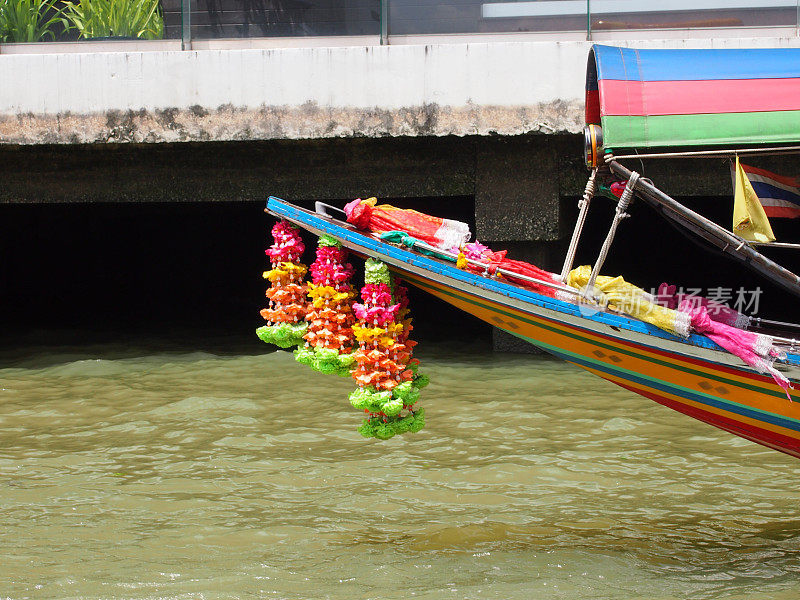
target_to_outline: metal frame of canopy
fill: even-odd
[[[617,203],[614,216],[602,247],[593,267],[587,286],[581,295],[588,300],[595,300],[594,284],[609,252],[619,225],[623,219],[630,217],[627,211],[634,197],[638,198],[653,208],[663,216],[714,246],[723,253],[734,259],[795,295],[800,297],[800,277],[757,251],[751,246],[758,245],[746,241],[706,218],[684,206],[659,189],[649,181],[612,159],[607,166],[610,172],[627,180],[625,191]],[[572,266],[590,204],[595,192],[595,179],[599,169],[594,169],[587,184],[584,195],[579,202],[579,215],[564,262],[560,279],[565,283]],[[800,324],[757,318],[753,320],[757,326],[771,325],[783,328],[800,329]],[[760,244],[795,248],[800,248],[800,244]]]

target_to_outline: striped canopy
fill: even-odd
[[[677,146],[743,145],[800,142],[800,48],[763,49],[641,50],[595,45],[589,54],[586,83],[586,123],[602,125],[605,148],[647,148]]]

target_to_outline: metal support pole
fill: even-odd
[[[586,7],[587,15],[587,35],[586,40],[591,42],[592,38],[591,13],[591,0],[587,0],[587,9]]]
[[[580,210],[565,259],[560,276],[561,282],[566,282],[569,273],[572,269],[577,248],[587,216],[590,204],[595,192],[595,181],[598,169],[594,168],[587,182],[583,196],[578,204]]]
[[[191,0],[181,0],[181,50],[191,50]]]
[[[615,215],[599,255],[593,268],[586,287],[585,294],[589,297],[594,295],[593,291],[595,282],[600,270],[603,265],[615,236],[616,230],[620,222],[624,219],[630,216],[626,211],[633,197],[635,187],[640,175],[634,171],[631,175],[621,196],[617,204]]]
[[[388,33],[389,31],[388,24],[388,13],[389,15],[388,4],[389,0],[379,0],[380,4],[380,45],[389,45]]]

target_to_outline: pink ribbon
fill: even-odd
[[[788,400],[792,401],[788,389],[792,387],[788,379],[773,367],[774,358],[780,357],[781,353],[773,347],[771,338],[732,327],[723,323],[712,320],[705,306],[695,307],[689,300],[685,300],[679,305],[678,310],[691,315],[691,325],[696,332],[705,335],[729,352],[740,358],[746,363],[762,373],[769,373],[777,384],[786,392]]]
[[[712,320],[726,324],[731,326],[740,328],[746,325],[749,321],[748,317],[725,305],[714,301],[702,296],[696,295],[678,294],[676,286],[663,283],[658,288],[657,300],[659,304],[671,309],[676,309],[678,305],[687,302],[693,307],[704,307],[708,310],[709,316]]]

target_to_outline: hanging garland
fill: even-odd
[[[336,239],[328,235],[324,235],[319,238],[316,260],[310,267],[313,282],[308,285],[309,311],[306,315],[308,329],[304,336],[305,344],[294,352],[297,361],[323,373],[349,376],[351,366],[354,360],[352,355],[353,341],[352,327],[355,321],[351,305],[355,295],[350,280],[354,272],[352,265],[346,262],[347,252]]]
[[[260,311],[261,316],[267,321],[267,325],[257,328],[256,333],[262,341],[284,348],[289,348],[303,343],[303,336],[308,328],[305,319],[307,308],[305,297],[307,287],[303,282],[307,269],[299,260],[305,248],[297,228],[284,221],[279,221],[272,229],[273,245],[265,251],[271,262],[271,270],[264,272],[262,276],[271,283],[266,295],[269,300],[269,306]]]
[[[407,432],[416,432],[424,428],[424,409],[414,407],[419,398],[421,388],[428,384],[428,377],[418,374],[418,361],[411,357],[415,342],[408,339],[412,328],[408,313],[408,301],[405,287],[397,285],[392,290],[392,279],[385,263],[369,258],[365,266],[365,284],[361,291],[362,304],[355,303],[352,307],[359,321],[351,329],[360,346],[353,354],[356,365],[351,374],[359,387],[349,397],[352,406],[365,412],[367,416],[359,430],[362,436],[386,439]]]

